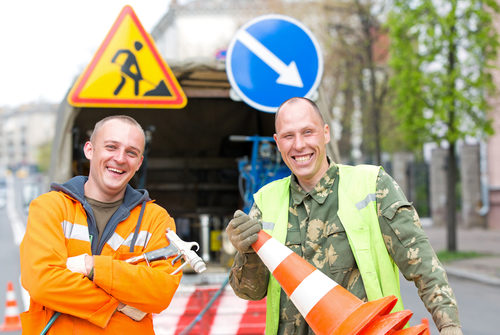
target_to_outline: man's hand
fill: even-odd
[[[126,315],[132,319],[136,321],[141,321],[147,313],[141,311],[131,306],[123,304],[121,301],[116,309]]]
[[[250,217],[240,210],[237,210],[234,214],[233,219],[229,223],[226,229],[227,234],[231,242],[236,249],[241,253],[250,253],[254,252],[251,245],[257,241],[258,235],[257,237],[258,232],[262,229],[262,225],[259,221],[255,219],[251,219]]]
[[[463,335],[461,328],[457,326],[449,326],[441,329],[440,334],[441,335]]]

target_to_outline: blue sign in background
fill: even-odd
[[[246,31],[286,65],[295,62],[303,85],[302,87],[277,83],[277,79],[280,75],[263,60],[256,55],[248,46],[241,42],[237,33],[228,50],[226,69],[231,86],[246,103],[257,109],[267,112],[275,112],[281,103],[287,99],[296,96],[309,97],[316,91],[322,75],[323,67],[322,55],[317,42],[308,29],[299,22],[289,17],[278,15],[265,15],[252,20],[240,29]]]

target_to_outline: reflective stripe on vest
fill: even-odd
[[[339,165],[339,204],[338,215],[344,227],[364,284],[368,300],[373,300],[392,294],[399,299],[393,311],[402,310],[403,307],[399,290],[399,273],[397,268],[387,252],[380,229],[376,208],[376,199],[375,195],[377,178],[380,167],[368,165],[352,166]],[[288,220],[290,177],[286,177],[266,185],[254,195],[254,199],[262,214],[262,221],[274,224],[273,231],[266,231],[283,244],[286,240]],[[266,330],[266,335],[272,335],[277,334],[279,322],[279,307],[281,288],[276,279],[270,274],[267,295]]]
[[[62,227],[65,238],[78,240],[86,242],[90,242],[89,233],[88,227],[85,225],[74,224],[66,220],[65,220],[61,222]]]
[[[119,247],[123,245],[129,247],[131,245],[134,233],[130,233],[128,237],[125,239],[115,232],[112,236],[107,242],[107,243],[113,250],[117,251]],[[145,248],[150,239],[151,235],[148,231],[140,231],[136,240],[134,246],[141,246]]]
[[[77,224],[72,223],[66,220],[61,223],[65,238],[70,239],[78,240],[86,242],[90,242],[89,233],[88,227],[83,225]],[[120,246],[125,246],[130,247],[134,234],[135,233],[130,233],[128,237],[125,239],[115,232],[112,236],[106,243],[107,245],[115,251],[117,251]],[[147,231],[140,231],[134,245],[135,246],[146,248],[147,245],[151,237],[151,233]]]

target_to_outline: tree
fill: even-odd
[[[383,6],[379,7],[370,2],[355,0],[354,5],[355,11],[360,20],[361,34],[361,48],[365,66],[364,71],[366,73],[367,81],[364,91],[368,93],[368,100],[370,103],[368,107],[370,118],[368,118],[373,126],[371,133],[373,134],[375,150],[375,161],[378,166],[382,163],[381,154],[382,154],[381,141],[381,136],[382,112],[387,91],[387,80],[388,74],[385,68],[386,52],[384,43],[380,42],[385,33],[377,19],[381,14],[376,11],[383,11]],[[376,55],[376,50],[383,53]],[[379,49],[376,48],[378,42]]]
[[[448,144],[447,205],[447,248],[451,251],[456,251],[456,199],[455,186],[457,182],[457,166],[456,151],[457,141],[469,136],[474,137],[492,134],[491,120],[487,117],[488,104],[486,98],[488,93],[493,93],[494,86],[488,67],[496,57],[499,44],[498,35],[492,24],[492,14],[499,11],[499,6],[495,0],[394,0],[394,7],[389,16],[388,25],[390,30],[391,48],[390,65],[394,72],[390,83],[394,97],[394,113],[400,120],[408,141],[416,147],[425,142],[431,141]]]
[[[37,165],[39,170],[43,173],[47,173],[49,169],[50,165],[50,161],[52,145],[52,141],[47,141],[39,146],[38,148],[37,155]]]
[[[330,18],[330,29],[336,45],[334,53],[338,64],[336,74],[336,80],[340,83],[337,98],[338,106],[344,110],[342,115],[345,135],[340,141],[341,152],[345,158],[350,156],[346,154],[349,148],[347,144],[353,142],[355,123],[352,118],[360,113],[362,122],[363,153],[371,155],[376,164],[382,164],[382,150],[388,148],[383,135],[390,131],[392,120],[388,117],[386,107],[388,99],[388,81],[389,73],[387,65],[388,44],[387,31],[381,23],[386,13],[386,7],[384,1],[370,0],[341,1],[332,2],[326,1],[325,10]],[[341,14],[339,18],[334,18],[333,13]],[[351,157],[355,164],[356,157]]]

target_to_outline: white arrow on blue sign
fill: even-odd
[[[240,98],[252,107],[265,112],[275,112],[282,102],[292,97],[310,97],[315,93],[320,82],[323,71],[323,59],[319,45],[310,31],[302,24],[291,17],[280,15],[263,15],[252,20],[239,29],[231,42],[227,52],[226,65],[226,70],[231,86]]]

